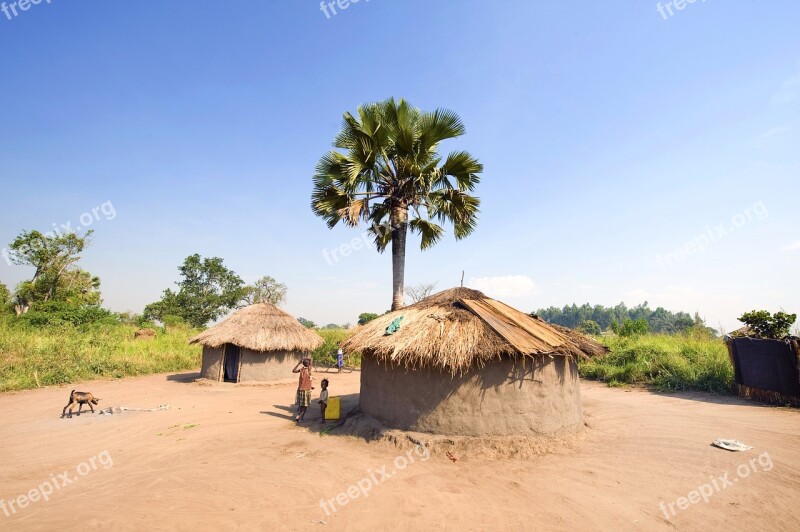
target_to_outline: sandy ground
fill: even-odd
[[[587,428],[578,444],[563,452],[522,459],[481,459],[465,455],[453,462],[443,455],[409,454],[385,442],[367,442],[356,437],[321,433],[317,424],[295,426],[287,410],[294,397],[294,383],[256,387],[191,382],[196,375],[157,375],[148,377],[86,383],[76,387],[103,398],[101,406],[153,407],[169,402],[170,410],[58,418],[71,387],[41,389],[0,396],[2,415],[0,429],[0,496],[7,504],[0,512],[0,529],[31,530],[106,528],[131,529],[449,530],[542,530],[546,529],[717,530],[721,529],[800,530],[800,412],[702,394],[659,395],[640,390],[611,389],[590,381],[581,383]],[[330,375],[332,395],[343,395],[349,405],[357,402],[359,373]],[[718,437],[740,439],[755,449],[735,454],[708,445]],[[8,501],[30,491],[35,501],[10,509]],[[689,499],[692,490],[714,491],[694,504]],[[65,483],[63,472],[71,482],[42,497],[51,482]],[[369,492],[366,497],[355,487],[348,490],[359,483]]]

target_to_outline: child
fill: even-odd
[[[293,369],[293,373],[300,373],[298,388],[296,395],[296,401],[298,408],[298,412],[295,419],[298,423],[303,423],[306,410],[310,406],[312,385],[311,368],[311,358],[303,358]],[[303,367],[300,369],[301,363]]]
[[[327,390],[329,382],[328,379],[323,379],[321,382],[321,386],[322,390],[320,393],[319,401],[321,412],[321,423],[324,424],[325,422],[325,413],[327,405],[328,399],[328,390]]]
[[[337,351],[337,363],[338,373],[342,373],[342,367],[344,366],[343,351],[343,350],[340,343],[337,343],[338,350]]]

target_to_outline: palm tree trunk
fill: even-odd
[[[408,227],[408,208],[397,206],[392,208],[390,219],[392,230],[392,256],[393,278],[393,288],[392,311],[400,309],[404,306],[404,272],[405,264],[406,242]]]

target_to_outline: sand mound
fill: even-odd
[[[407,450],[423,445],[434,455],[454,457],[458,460],[495,460],[507,458],[527,458],[548,454],[567,454],[573,452],[586,437],[586,430],[560,435],[505,436],[485,437],[452,436],[406,431],[389,428],[356,409],[348,415],[344,422],[335,429],[337,434],[345,434],[359,437],[371,443],[376,443]]]

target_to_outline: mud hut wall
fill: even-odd
[[[203,346],[202,357],[201,374],[203,378],[214,380],[222,380],[222,368],[224,347],[215,348]]]
[[[361,390],[360,401],[362,411],[389,426],[401,429],[452,435],[479,436],[542,434],[555,434],[575,431],[582,425],[580,393],[577,365],[572,357],[539,357],[522,362],[505,359],[494,361],[481,368],[473,368],[464,374],[452,377],[450,373],[430,369],[412,370],[377,362],[373,357],[363,356],[362,361]]]
[[[271,381],[276,380],[287,379],[297,376],[292,374],[292,370],[297,363],[301,360],[304,354],[296,352],[258,352],[243,348],[240,350],[240,366],[239,381]]]

